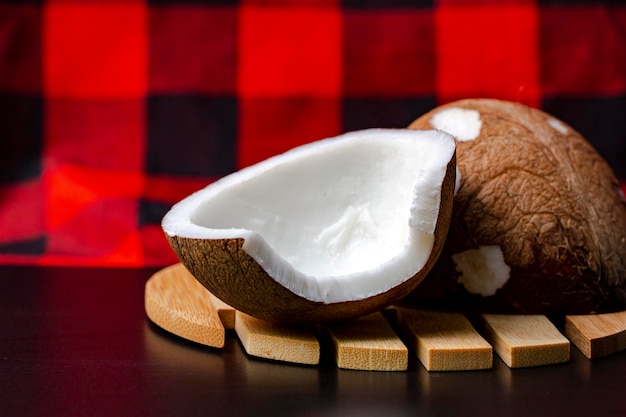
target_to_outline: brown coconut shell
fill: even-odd
[[[453,107],[478,111],[483,124],[477,139],[457,143],[457,164],[460,174],[460,186],[454,200],[454,207],[449,235],[439,260],[427,278],[405,301],[410,304],[479,311],[534,314],[584,314],[626,309],[626,205],[616,177],[606,162],[582,136],[569,126],[546,113],[517,103],[485,99],[470,99],[452,103],[436,108],[413,122],[409,128],[430,129],[433,116],[442,110]],[[471,295],[458,281],[459,274],[452,259],[453,254],[476,248],[483,245],[498,245],[502,250],[505,262],[511,268],[509,280],[492,296]]]
[[[166,235],[169,243],[180,260],[196,279],[214,295],[241,311],[257,318],[275,322],[290,323],[315,323],[347,320],[380,310],[400,300],[412,291],[424,278],[434,264],[442,249],[448,230],[452,211],[455,182],[455,155],[448,164],[446,174],[441,189],[441,197],[438,220],[435,228],[433,249],[423,268],[411,278],[399,285],[386,291],[365,299],[333,303],[314,302],[297,295],[277,282],[249,255],[242,248],[244,239],[197,239]]]

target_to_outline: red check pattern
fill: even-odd
[[[403,127],[434,106],[465,97],[491,97],[518,101],[546,110],[577,128],[604,155],[622,180],[626,180],[626,2],[526,0],[387,0],[243,0],[237,1],[53,0],[0,2],[0,126],[2,149],[0,156],[0,263],[138,266],[168,264],[176,261],[161,232],[160,219],[173,203],[222,176],[303,143],[357,129],[372,127]]]

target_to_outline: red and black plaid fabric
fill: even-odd
[[[137,266],[169,264],[176,261],[161,232],[160,219],[173,203],[221,176],[302,143],[365,127],[404,127],[421,114],[439,104],[466,97],[491,97],[518,101],[548,111],[575,127],[605,156],[621,179],[626,179],[626,3],[613,1],[451,0],[427,1],[385,0],[95,1],[52,0],[0,2],[0,263],[16,263]]]

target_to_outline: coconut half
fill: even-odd
[[[447,241],[440,257],[429,275],[406,301],[413,305],[508,313],[543,314],[585,314],[626,309],[626,205],[618,181],[607,163],[579,133],[565,123],[546,113],[517,103],[484,99],[469,99],[443,105],[418,118],[410,127],[418,129],[432,128],[445,130],[457,138],[457,158],[460,179]]]
[[[402,298],[417,286],[432,266],[442,248],[450,221],[455,183],[455,141],[451,135],[436,130],[420,131],[405,129],[368,129],[310,143],[229,175],[180,201],[163,218],[162,227],[171,246],[183,264],[212,293],[236,309],[261,319],[283,322],[318,322],[348,319],[378,310]]]

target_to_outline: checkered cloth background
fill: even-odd
[[[619,178],[626,179],[626,2],[535,0],[442,0],[436,1],[378,0],[102,1],[53,0],[0,2],[0,263],[139,266],[168,264],[177,261],[160,231],[160,219],[173,203],[224,175],[305,142],[367,127],[404,127],[420,115],[439,104],[466,97],[491,97],[518,101],[548,111],[578,129],[611,164]]]

